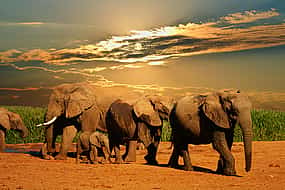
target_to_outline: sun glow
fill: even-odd
[[[281,34],[285,33],[285,23],[281,22],[277,24],[267,25],[260,24],[260,22],[255,23],[255,21],[267,19],[274,17],[279,17],[280,14],[273,8],[268,11],[257,11],[253,10],[249,11],[235,13],[221,17],[215,21],[203,23],[194,23],[180,24],[176,26],[167,26],[149,30],[131,30],[129,35],[121,36],[112,36],[111,38],[92,44],[83,45],[77,48],[54,50],[31,50],[22,53],[12,52],[9,54],[4,52],[0,53],[0,62],[7,62],[35,60],[41,60],[47,63],[60,65],[65,64],[70,64],[82,61],[95,61],[99,60],[106,61],[112,61],[124,63],[146,63],[149,65],[163,65],[163,60],[172,57],[190,56],[200,54],[221,52],[236,51],[249,49],[276,46],[285,44],[285,36]],[[240,24],[245,24],[242,28]]]
[[[165,65],[165,62],[163,61],[151,61],[153,62],[149,62],[148,65],[155,66],[160,66]]]

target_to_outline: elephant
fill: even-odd
[[[97,131],[96,131],[92,133],[85,132],[81,133],[78,139],[77,148],[77,153],[76,162],[79,163],[81,155],[85,154],[90,162],[95,164],[98,163],[98,151],[102,152],[104,157],[104,161],[101,162],[104,163],[111,163],[110,155],[111,156],[109,145],[109,140],[107,134]]]
[[[37,126],[46,126],[46,139],[41,149],[42,157],[45,159],[52,159],[55,154],[55,143],[57,135],[62,135],[62,140],[59,153],[55,157],[55,159],[63,160],[67,158],[67,153],[72,143],[73,139],[79,131],[92,133],[98,130],[103,132],[107,131],[105,123],[105,116],[109,106],[117,98],[127,96],[131,97],[137,94],[118,88],[117,89],[111,88],[100,88],[88,83],[74,83],[72,84],[63,84],[54,88],[49,98],[48,108],[45,117],[45,123],[40,124]]]
[[[230,90],[222,90],[201,95],[195,96],[188,96],[184,97],[177,102],[171,111],[170,116],[170,122],[172,129],[172,135],[174,147],[173,151],[168,163],[171,168],[178,168],[178,160],[179,156],[183,156],[184,166],[184,170],[193,170],[188,150],[188,144],[208,144],[212,143],[213,147],[220,155],[217,167],[217,173],[225,175],[236,175],[235,164],[235,160],[231,152],[233,141],[235,124],[239,124],[242,130],[244,146],[246,171],[250,171],[251,167],[252,153],[252,138],[253,134],[252,130],[251,109],[251,103],[247,96],[238,90],[228,89]]]
[[[20,136],[23,138],[27,137],[28,135],[28,130],[24,124],[24,123],[19,115],[20,114],[18,114],[11,112],[4,108],[0,108],[0,152],[3,152],[5,149],[5,144],[6,146],[5,140],[6,132],[11,129],[15,130],[20,132]]]
[[[122,163],[123,161],[128,162],[136,162],[136,156],[137,140],[141,141],[147,149],[148,154],[144,157],[148,164],[157,165],[156,155],[160,140],[162,131],[163,120],[168,119],[170,109],[173,102],[171,98],[165,96],[151,95],[146,95],[138,99],[138,100],[133,104],[125,100],[119,99],[113,102],[110,107],[107,114],[106,119],[107,129],[109,135],[110,145],[111,152],[114,147],[115,152],[115,163]],[[126,144],[126,151],[122,158],[120,154],[120,144]]]

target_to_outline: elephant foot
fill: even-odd
[[[182,168],[186,171],[194,171],[193,167],[191,166],[185,166]]]
[[[171,168],[173,168],[178,169],[179,167],[179,165],[177,164],[169,164],[168,162],[168,167]]]
[[[226,169],[228,168],[224,169],[222,174],[229,176],[235,176],[236,175],[236,171],[233,169]]]
[[[115,164],[122,164],[123,162],[123,160],[121,159],[115,159],[114,165]]]
[[[51,155],[42,155],[42,158],[46,160],[54,160],[55,158]]]
[[[108,160],[103,159],[100,163],[101,164],[109,164],[112,163]]]
[[[148,166],[149,165],[158,165],[158,164],[157,160],[152,157],[153,156],[147,155],[143,158],[147,161]]]
[[[144,143],[137,143],[136,150],[144,150],[145,148],[146,147],[142,144]]]
[[[231,167],[226,167],[224,163],[226,162],[221,159],[219,159],[217,168],[216,173],[219,174],[230,176],[235,176],[236,174],[235,168],[233,166]]]
[[[67,158],[67,156],[66,155],[58,154],[59,155],[55,156],[55,160],[66,160]]]
[[[98,164],[98,161],[97,161],[93,160],[95,161],[90,161],[90,164]]]
[[[127,162],[136,162],[136,159],[135,159],[131,157],[127,156],[128,157],[125,157],[124,161]]]

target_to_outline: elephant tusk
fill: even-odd
[[[56,115],[55,117],[53,117],[50,121],[36,125],[37,127],[50,125],[57,119]]]

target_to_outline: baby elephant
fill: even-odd
[[[98,151],[102,152],[104,156],[104,160],[100,163],[111,163],[110,156],[109,140],[107,136],[103,133],[98,131],[92,133],[86,132],[81,133],[78,139],[77,148],[77,152],[76,163],[79,163],[82,156],[86,156],[88,160],[87,161],[94,164],[98,163]]]

